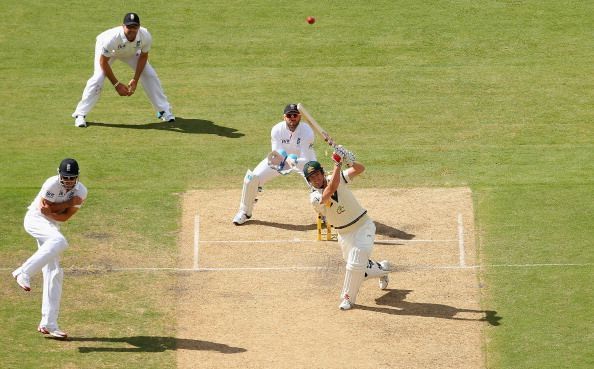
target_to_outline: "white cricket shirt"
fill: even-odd
[[[63,203],[77,196],[83,199],[86,199],[88,191],[86,187],[79,181],[72,190],[67,192],[63,185],[60,182],[60,176],[56,175],[47,179],[42,186],[34,201],[29,205],[28,209],[34,211],[39,211],[41,204],[41,199],[43,198],[52,203]],[[77,205],[79,209],[82,205]]]
[[[148,30],[140,26],[134,41],[128,41],[124,33],[123,26],[118,26],[103,32],[97,36],[97,41],[101,48],[101,52],[105,57],[121,59],[127,59],[135,56],[139,56],[141,52],[146,53],[149,51],[152,45],[152,37]]]
[[[277,151],[280,149],[286,150],[287,154],[293,154],[306,159],[306,161],[316,160],[316,157],[314,149],[314,132],[308,124],[300,122],[293,133],[289,130],[285,121],[281,121],[271,128],[271,143],[272,151]]]

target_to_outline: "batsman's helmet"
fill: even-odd
[[[311,175],[317,171],[321,171],[322,174],[324,174],[324,171],[320,163],[316,161],[308,161],[304,166],[303,173],[305,178],[308,179]]]

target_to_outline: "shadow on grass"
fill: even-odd
[[[133,336],[129,337],[110,338],[106,337],[69,337],[67,341],[91,342],[124,343],[135,347],[79,347],[79,353],[102,352],[162,352],[168,350],[179,350],[177,349],[190,350],[215,351],[225,354],[241,353],[247,351],[246,349],[213,342],[190,339],[184,339],[171,337],[149,336]]]
[[[183,133],[202,134],[214,134],[221,136],[232,138],[238,138],[244,136],[244,134],[237,131],[236,129],[217,125],[211,121],[199,119],[188,119],[181,117],[176,117],[176,121],[172,122],[163,122],[140,124],[121,124],[98,122],[87,122],[87,126],[92,127],[122,128],[129,129],[140,129],[142,130],[149,129],[170,131]]]
[[[499,326],[502,318],[498,316],[496,311],[485,310],[463,309],[447,305],[430,303],[412,302],[405,301],[406,296],[413,290],[390,290],[384,295],[375,300],[378,305],[386,305],[390,308],[356,305],[357,309],[372,311],[396,315],[429,317],[455,320],[474,321],[485,321],[494,326]],[[456,316],[459,314],[465,314],[470,315],[477,315],[477,317],[470,317]]]

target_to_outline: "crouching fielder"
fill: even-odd
[[[79,167],[76,160],[68,158],[62,161],[58,169],[58,175],[48,178],[43,185],[39,193],[29,207],[24,220],[24,226],[26,231],[37,240],[38,250],[18,268],[12,274],[19,286],[26,291],[31,291],[30,278],[41,271],[43,276],[42,318],[38,327],[38,331],[43,334],[47,334],[57,338],[66,338],[67,334],[60,329],[57,322],[59,313],[63,278],[63,271],[59,263],[61,254],[68,246],[68,242],[60,231],[60,224],[70,219],[79,209],[87,196],[87,188],[78,180],[79,174]]]
[[[338,239],[346,265],[345,275],[339,308],[343,310],[350,310],[355,303],[359,289],[363,281],[368,278],[379,277],[379,284],[381,289],[386,289],[389,281],[388,276],[391,264],[386,260],[378,262],[369,259],[373,250],[376,227],[364,208],[359,203],[347,185],[355,177],[363,172],[365,167],[356,161],[348,162],[349,167],[342,171],[342,164],[345,160],[344,151],[340,153],[334,152],[333,157],[335,165],[332,173],[326,177],[323,169],[318,161],[310,161],[304,165],[304,175],[313,189],[310,197],[310,201],[315,210],[326,217],[326,221],[333,225],[338,234]]]

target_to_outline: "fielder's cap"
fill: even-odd
[[[79,175],[79,166],[76,160],[71,158],[67,158],[61,161],[58,171],[60,175],[70,177]]]
[[[124,17],[123,24],[126,25],[140,25],[140,20],[138,14],[134,13],[127,13]]]
[[[300,113],[298,109],[297,104],[288,104],[284,109],[284,114],[292,113],[296,113],[298,114]]]
[[[308,161],[304,166],[303,173],[305,177],[306,178],[307,178],[317,171],[322,171],[323,173],[323,169],[320,163],[316,161]]]

